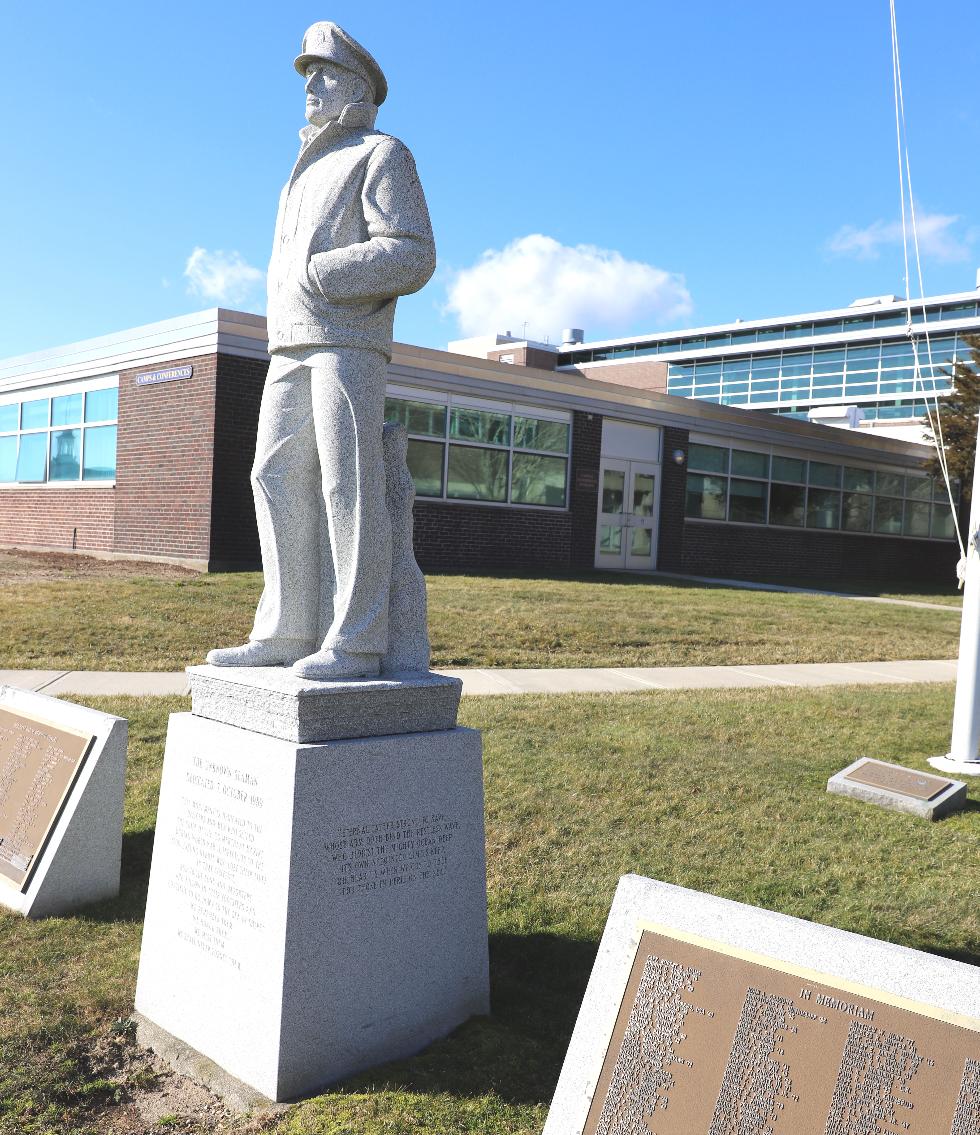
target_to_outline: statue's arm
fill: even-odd
[[[310,260],[309,279],[328,301],[347,303],[390,298],[418,291],[430,279],[435,267],[435,250],[427,207],[412,155],[402,143],[390,137],[378,145],[370,158],[361,196],[368,236],[366,241],[315,254]]]

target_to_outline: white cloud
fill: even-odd
[[[642,262],[627,259],[619,252],[588,245],[566,246],[543,234],[532,234],[514,240],[503,249],[485,251],[475,265],[454,273],[448,285],[445,311],[454,315],[464,336],[510,330],[521,335],[526,320],[528,337],[554,340],[564,327],[580,327],[593,334],[627,333],[638,318],[652,327],[689,314],[693,305],[683,277]]]
[[[935,213],[917,212],[916,221],[920,251],[923,256],[942,262],[955,262],[969,259],[972,255],[971,246],[976,241],[976,233],[972,230],[961,236],[954,231],[960,216]],[[864,228],[848,225],[842,226],[829,240],[828,249],[832,254],[866,260],[879,258],[882,247],[902,244],[902,226],[900,221],[877,220]],[[911,217],[907,219],[910,240],[910,253],[912,248],[911,239]]]
[[[219,305],[237,305],[246,303],[260,292],[260,286],[266,277],[264,272],[248,264],[239,252],[210,251],[202,247],[195,247],[185,266],[184,275],[188,282],[188,292]]]

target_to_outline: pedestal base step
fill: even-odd
[[[223,667],[206,665],[188,667],[193,714],[270,736],[302,743],[447,730],[455,727],[462,686],[460,679],[433,674],[386,675],[377,679],[321,683],[297,677],[286,667]]]

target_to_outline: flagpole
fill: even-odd
[[[950,751],[947,755],[930,758],[928,763],[941,771],[962,775],[980,776],[980,648],[980,550],[978,546],[978,530],[980,526],[980,429],[978,429],[977,452],[975,462],[966,555],[965,576],[955,700],[954,705]]]

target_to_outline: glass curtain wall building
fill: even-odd
[[[833,311],[769,320],[762,320],[563,348],[559,353],[558,368],[655,360],[667,364],[667,394],[805,418],[816,408],[845,404],[859,406],[866,420],[924,419],[927,401],[950,390],[948,372],[955,361],[969,358],[966,335],[980,335],[977,291],[923,300],[913,304],[910,324],[906,302],[889,297]]]

